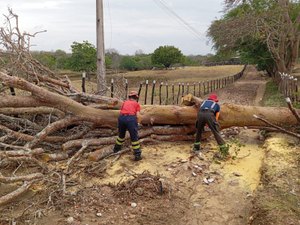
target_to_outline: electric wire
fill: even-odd
[[[153,0],[155,4],[169,15],[176,18],[179,21],[183,24],[185,28],[189,31],[196,37],[200,40],[202,41],[202,37],[200,33],[193,27],[181,17],[173,10],[169,7],[167,5],[163,0]]]
[[[200,38],[201,38],[201,34],[193,27],[181,17],[173,10],[169,7],[168,7],[167,3],[162,0],[158,0],[166,9],[180,21],[189,29]]]
[[[109,46],[110,45],[109,49],[111,49],[112,43],[112,38],[113,40],[112,33],[112,23],[111,10],[110,3],[109,1],[111,0],[106,0],[108,11],[109,20],[110,26],[110,42]]]

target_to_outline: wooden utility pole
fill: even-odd
[[[103,11],[103,0],[96,0],[96,16],[97,30],[96,34],[97,36],[97,91],[99,95],[105,96],[107,90],[106,86],[105,65],[105,57],[104,36],[104,32]]]

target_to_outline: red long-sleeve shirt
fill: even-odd
[[[129,100],[124,101],[121,107],[121,109],[120,114],[127,115],[136,115],[138,111],[139,112],[141,108],[139,103],[134,100],[129,99]]]

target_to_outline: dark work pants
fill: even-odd
[[[219,131],[219,126],[216,120],[215,116],[213,112],[208,110],[204,110],[206,111],[200,111],[198,114],[197,128],[196,137],[195,143],[199,143],[201,140],[202,133],[204,130],[205,125],[207,124],[211,130],[219,146],[225,144],[225,142],[221,136],[220,132]]]
[[[119,136],[117,140],[116,144],[121,144],[123,141],[125,137],[126,131],[128,130],[130,134],[131,141],[132,147],[134,151],[135,154],[141,154],[139,139],[138,132],[138,127],[137,118],[136,116],[126,115],[120,115],[118,119],[118,126]],[[119,139],[119,143],[118,141]]]

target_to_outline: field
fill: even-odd
[[[204,67],[191,67],[179,68],[172,70],[157,70],[139,71],[123,73],[109,74],[107,76],[107,86],[108,90],[107,95],[110,96],[110,82],[112,78],[115,80],[114,97],[121,98],[121,99],[126,97],[125,88],[125,79],[128,79],[128,90],[138,90],[141,82],[144,84],[140,95],[140,101],[145,104],[145,81],[149,80],[149,87],[147,97],[147,104],[151,101],[152,84],[155,79],[156,83],[154,94],[154,103],[159,104],[159,85],[162,81],[164,85],[161,90],[162,104],[168,104],[173,103],[172,89],[170,85],[174,84],[174,102],[177,102],[179,88],[177,83],[185,83],[185,94],[188,91],[187,84],[190,85],[189,89],[192,94],[193,92],[193,83],[196,83],[196,93],[199,94],[199,89],[198,82],[212,80],[230,76],[239,73],[243,68],[243,66],[231,65],[226,66]],[[86,91],[92,93],[96,92],[95,74],[90,79],[86,81]],[[75,87],[81,90],[82,81],[81,80],[80,74],[71,74],[71,79]],[[166,83],[168,83],[168,98],[166,98],[167,94],[167,90]],[[180,93],[182,93],[182,89],[181,87]]]

